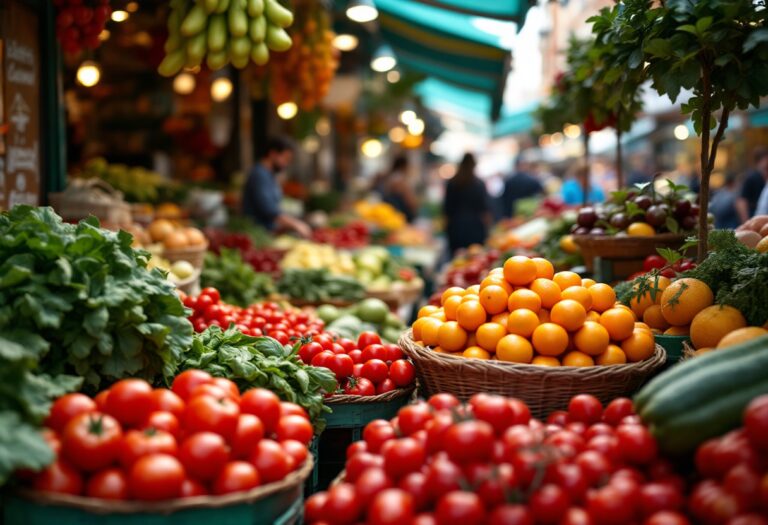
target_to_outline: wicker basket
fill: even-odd
[[[131,207],[123,200],[123,194],[101,179],[72,179],[66,189],[60,193],[51,193],[48,198],[56,212],[66,221],[78,221],[92,215],[96,217],[104,224],[118,227],[132,225],[132,219]]]
[[[573,235],[574,241],[579,247],[588,270],[592,271],[594,267],[594,259],[598,257],[618,261],[640,261],[640,265],[635,271],[642,270],[642,262],[646,257],[657,253],[656,248],[667,248],[678,249],[684,244],[686,236],[681,234],[664,233],[651,236],[619,236],[597,235]],[[625,269],[621,273],[631,272],[634,267],[632,263],[624,262]]]
[[[585,367],[561,367],[553,368],[491,360],[470,359],[436,352],[415,343],[410,330],[402,335],[399,342],[402,349],[413,361],[420,387],[420,392],[425,398],[440,392],[450,393],[465,400],[477,393],[489,393],[520,398],[528,404],[535,417],[544,418],[552,411],[566,409],[571,398],[578,393],[592,394],[603,402],[608,402],[615,398],[632,394],[658,369],[665,364],[666,354],[663,348],[657,344],[653,357],[643,362],[620,365]]]
[[[201,269],[203,267],[205,255],[208,247],[208,241],[204,245],[192,247],[176,249],[164,249],[162,256],[172,263],[174,262],[183,260],[188,262],[197,269]]]
[[[417,302],[421,298],[425,284],[420,279],[410,283],[395,283],[389,288],[385,290],[366,290],[366,297],[379,299],[388,304],[391,308],[396,309],[401,306]]]

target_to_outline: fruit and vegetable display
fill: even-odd
[[[573,240],[573,236],[570,233],[571,229],[575,223],[575,214],[571,211],[564,213],[558,217],[551,220],[546,233],[542,240],[531,250],[553,263],[554,268],[564,270],[579,266],[584,263],[580,250]]]
[[[65,53],[74,55],[86,49],[92,50],[98,48],[102,42],[99,37],[112,11],[108,0],[58,0],[54,0],[53,4],[56,9],[55,23],[56,29],[56,34],[62,49]]]
[[[445,273],[444,284],[448,287],[456,286],[465,287],[480,283],[481,277],[485,275],[498,263],[501,256],[501,252],[494,249],[485,250],[480,245],[475,245],[463,250],[459,251],[449,264]]]
[[[629,277],[628,281],[654,270],[659,270],[659,274],[668,278],[676,278],[686,271],[694,269],[697,265],[693,258],[680,256],[678,252],[664,248],[657,248],[658,254],[648,255],[643,262],[643,271]]]
[[[214,288],[218,290],[223,302],[242,307],[246,307],[267,298],[277,291],[272,278],[269,274],[256,272],[251,265],[246,263],[243,259],[240,251],[226,248],[222,248],[217,256],[213,251],[206,253],[204,265],[201,275],[201,286]]]
[[[335,275],[353,276],[356,268],[352,253],[342,250],[337,250],[333,246],[305,241],[297,241],[285,254],[280,264],[282,269],[299,269],[303,270],[314,269],[324,269]]]
[[[217,229],[207,228],[204,233],[209,240],[209,250],[216,254],[220,254],[221,250],[225,248],[238,250],[242,259],[253,267],[256,272],[270,274],[274,277],[280,273],[280,263],[285,253],[282,249],[268,247],[265,242],[269,239],[262,239],[262,233],[259,229],[233,232]]]
[[[293,23],[293,13],[277,0],[175,0],[169,4],[171,8],[168,19],[168,38],[165,44],[165,57],[157,69],[160,74],[167,77],[174,76],[184,68],[195,68],[205,63],[210,70],[218,70],[231,63],[235,68],[242,69],[252,62],[258,65],[265,65],[270,60],[270,51],[287,51],[293,43],[285,29]]]
[[[362,299],[365,294],[365,289],[361,283],[352,277],[341,275],[336,275],[325,269],[285,269],[277,285],[278,292],[296,301],[312,303],[323,303],[331,301],[352,302]]]
[[[569,271],[555,272],[552,264],[545,259],[514,256],[507,259],[502,267],[492,269],[479,285],[449,288],[442,295],[440,307],[429,305],[423,307],[412,327],[414,341],[435,351],[468,358],[496,360],[545,366],[604,366],[644,361],[654,355],[655,347],[653,334],[648,326],[639,324],[631,308],[617,303],[614,291],[609,285],[582,278],[577,274]]]
[[[665,193],[657,191],[652,183],[642,184],[632,188],[620,190],[612,193],[610,198],[605,204],[585,207],[579,210],[576,223],[571,232],[575,234],[645,236],[651,236],[662,233],[677,233],[692,232],[696,227],[700,208],[687,198],[688,188],[669,181]]]
[[[365,427],[362,440],[349,446],[343,481],[309,497],[305,503],[305,521],[309,524],[332,524],[365,523],[374,525],[420,523],[477,525],[524,524],[574,524],[623,525],[639,522],[650,525],[691,523],[685,516],[685,480],[658,453],[656,441],[647,428],[640,423],[628,398],[616,399],[605,407],[593,396],[579,395],[571,399],[567,412],[553,412],[545,422],[532,419],[528,408],[521,400],[485,394],[474,395],[464,406],[450,394],[437,394],[428,400],[404,407],[392,421],[374,420]]]
[[[369,230],[365,223],[357,221],[352,221],[339,226],[327,226],[314,229],[312,233],[312,240],[317,243],[325,244],[329,244],[341,249],[346,249],[361,248],[370,244],[371,239]]]
[[[768,240],[765,240],[768,235],[768,215],[758,215],[750,219],[736,229],[735,234],[738,240],[743,244],[750,248],[756,249],[760,253],[768,252]]]
[[[392,256],[386,248],[375,246],[370,246],[356,252],[354,256],[355,272],[353,276],[369,290],[376,291],[396,290],[403,286],[412,286],[419,287],[423,284],[414,269],[404,264],[396,257]]]
[[[390,204],[382,202],[376,203],[371,203],[365,200],[354,203],[354,212],[364,221],[382,230],[391,231],[397,230],[405,226],[407,223],[405,216]]]
[[[175,250],[198,249],[204,250],[207,246],[208,242],[202,231],[194,227],[183,226],[176,222],[166,219],[156,219],[148,226],[147,231],[152,243],[161,244],[164,250]]]
[[[195,274],[196,270],[192,264],[186,260],[182,260],[171,262],[161,256],[153,253],[146,268],[150,269],[157,268],[167,273],[167,277],[172,283],[177,284],[184,282],[191,278]]]
[[[123,193],[125,199],[129,202],[157,204],[169,201],[181,201],[186,192],[182,185],[159,174],[142,167],[132,167],[122,164],[110,164],[102,157],[96,157],[87,161],[81,170],[73,175],[87,179],[94,178],[102,179],[115,189]]]
[[[43,434],[57,460],[40,472],[29,476],[28,485],[35,491],[81,496],[106,500],[162,501],[206,495],[222,495],[249,491],[257,487],[280,481],[303,465],[308,456],[308,446],[315,432],[305,410],[294,403],[282,402],[275,393],[263,388],[253,388],[241,391],[233,382],[200,370],[187,370],[174,378],[171,389],[155,388],[141,379],[123,379],[93,398],[77,393],[61,396],[53,403]]]
[[[392,313],[386,303],[376,298],[367,298],[348,307],[339,307],[329,304],[320,305],[316,311],[317,316],[325,323],[325,330],[339,336],[355,340],[365,331],[376,331],[386,342],[395,343],[406,326],[396,314]]]
[[[413,386],[415,381],[415,371],[413,365],[405,357],[401,349],[396,344],[384,343],[376,332],[363,332],[357,339],[339,338],[335,339],[327,334],[316,335],[309,341],[301,345],[298,352],[299,358],[306,364],[310,364],[314,367],[323,367],[331,371],[337,380],[339,387],[336,393],[348,395],[371,396],[383,394],[392,391]]]

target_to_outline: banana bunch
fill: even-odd
[[[195,68],[204,62],[212,70],[218,70],[231,63],[238,69],[245,68],[251,60],[258,65],[265,65],[269,60],[271,51],[286,51],[292,47],[292,41],[285,29],[293,23],[293,13],[275,0],[172,0],[168,24],[169,37],[165,44],[166,56],[158,68],[160,74],[167,77],[173,76],[183,68]]]

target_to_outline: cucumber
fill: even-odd
[[[249,25],[249,36],[251,40],[254,44],[258,44],[263,42],[266,36],[267,24],[266,18],[263,16],[259,16],[251,19]]]
[[[233,0],[228,11],[228,24],[229,32],[232,37],[242,37],[247,35],[249,27],[248,20],[244,7],[240,5],[238,0]]]
[[[269,60],[269,50],[266,44],[264,42],[253,45],[251,51],[251,60],[257,65],[261,66],[266,64]]]
[[[276,26],[268,25],[265,40],[269,49],[280,52],[288,50],[292,45],[292,40],[285,30]]]
[[[165,56],[165,57],[158,67],[158,71],[162,76],[171,77],[180,71],[184,65],[186,60],[186,55],[184,49],[179,49]]]
[[[264,0],[247,0],[247,10],[249,17],[254,18],[260,17],[264,11]]]
[[[281,5],[277,0],[264,0],[264,12],[271,24],[281,28],[285,28],[289,26],[293,23],[293,13],[289,10]]]
[[[201,32],[205,29],[208,18],[207,14],[203,8],[199,5],[194,5],[182,22],[180,31],[183,36],[190,37],[194,36]]]
[[[225,49],[228,37],[226,16],[222,14],[218,14],[213,16],[210,21],[207,33],[208,42],[207,43],[209,52],[219,52]]]

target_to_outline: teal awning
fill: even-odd
[[[423,105],[434,112],[454,117],[464,122],[467,128],[478,133],[485,134],[490,133],[491,125],[489,117],[492,107],[492,101],[489,95],[481,92],[468,90],[433,78],[429,78],[415,86],[415,90]]]
[[[768,108],[764,108],[749,112],[749,122],[750,126],[757,127],[768,127]]]
[[[538,104],[534,104],[513,110],[505,110],[494,126],[493,133],[494,138],[530,132],[533,128],[535,123],[534,114]]]
[[[526,13],[531,4],[528,0],[416,0],[421,3],[432,5],[460,13],[483,17],[512,21],[522,24]]]

